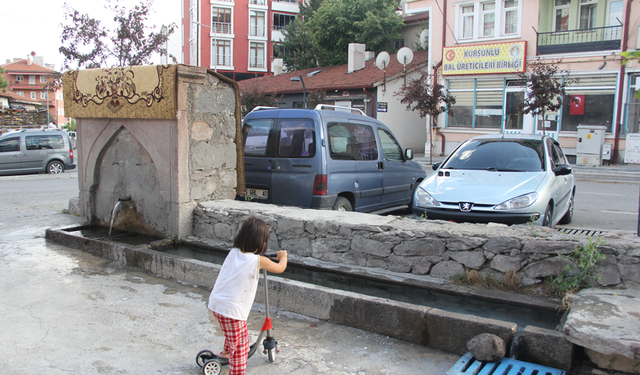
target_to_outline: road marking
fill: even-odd
[[[608,211],[604,210],[606,211],[600,211],[603,213],[608,213],[623,214],[632,215],[636,215],[639,213],[635,212],[630,212],[612,211]]]
[[[592,194],[601,195],[618,196],[627,196],[626,194],[622,194],[608,193],[588,192],[584,192],[580,191],[577,193],[582,194]]]

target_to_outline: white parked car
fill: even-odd
[[[440,219],[461,222],[520,224],[531,222],[545,226],[552,226],[558,223],[567,224],[572,221],[575,192],[575,181],[573,172],[558,142],[547,136],[513,134],[477,136],[464,142],[443,162],[434,164],[434,172],[421,183],[415,193],[412,210],[415,218]]]

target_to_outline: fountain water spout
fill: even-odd
[[[111,214],[110,220],[110,224],[109,228],[108,237],[110,237],[112,232],[113,225],[117,210],[123,201],[131,201],[131,197],[120,197],[114,206],[114,207]]]

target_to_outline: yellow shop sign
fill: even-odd
[[[525,71],[526,53],[526,40],[521,42],[501,43],[478,45],[455,47],[443,47],[443,54],[444,58],[443,65],[443,75],[485,74],[506,73],[520,73]]]

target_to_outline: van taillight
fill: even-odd
[[[316,175],[315,177],[314,186],[314,190],[313,194],[316,195],[327,195],[327,175]]]
[[[70,159],[73,159],[73,150],[71,149],[70,148],[69,153]]]

